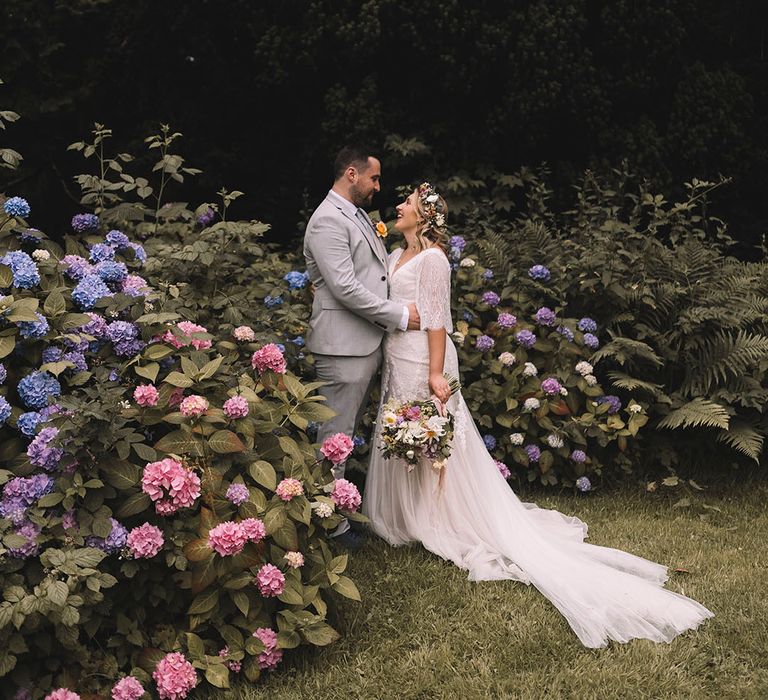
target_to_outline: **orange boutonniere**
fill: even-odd
[[[375,224],[376,234],[381,238],[386,238],[388,234],[388,230],[386,225],[381,220]]]

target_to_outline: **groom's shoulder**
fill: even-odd
[[[318,205],[312,214],[307,224],[307,232],[311,232],[318,224],[344,221],[344,216],[340,208],[329,199],[331,198],[326,198]]]

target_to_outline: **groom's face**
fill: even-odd
[[[380,190],[381,167],[379,159],[369,157],[366,165],[358,169],[354,169],[350,191],[351,198],[354,204],[359,207],[367,207],[371,205],[374,194]]]

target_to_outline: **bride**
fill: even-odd
[[[376,534],[394,546],[419,541],[428,550],[468,571],[470,581],[509,579],[533,585],[560,611],[586,647],[605,647],[609,639],[624,643],[637,637],[667,643],[680,633],[696,627],[714,614],[692,599],[662,588],[667,578],[666,567],[619,550],[584,543],[588,526],[577,518],[521,502],[501,476],[478,431],[460,392],[452,395],[443,373],[459,377],[457,352],[451,340],[450,265],[445,254],[445,202],[429,183],[424,183],[397,207],[396,227],[404,236],[405,245],[389,255],[391,298],[405,303],[416,302],[421,319],[421,330],[390,333],[385,338],[382,377],[382,404],[391,399],[401,402],[437,397],[456,418],[453,448],[441,481],[429,466],[408,471],[395,460],[384,459],[378,449],[372,449],[362,508]],[[380,415],[373,444],[379,444]]]

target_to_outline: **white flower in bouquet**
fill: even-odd
[[[524,377],[538,376],[538,371],[535,365],[531,362],[526,362],[522,373]]]
[[[593,375],[589,374],[584,376],[584,378],[588,386],[595,386],[597,383],[597,378]]]
[[[524,436],[520,433],[514,433],[510,435],[510,440],[511,444],[516,445],[522,445],[524,441]]]
[[[394,412],[390,411],[385,411],[382,415],[382,422],[385,427],[394,427],[397,423],[397,416]]]
[[[593,367],[589,362],[581,361],[576,364],[575,368],[576,372],[580,374],[584,377],[593,373]]]

